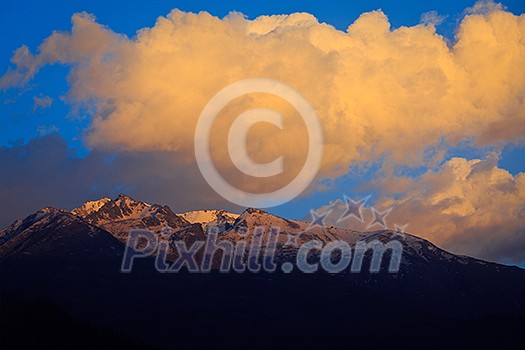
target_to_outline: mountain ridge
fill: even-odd
[[[252,231],[256,226],[273,227],[279,227],[281,231],[277,242],[283,244],[287,241],[286,233],[297,235],[300,242],[304,243],[312,239],[317,239],[325,243],[334,239],[340,239],[353,244],[359,240],[370,241],[376,239],[384,242],[393,238],[397,238],[403,242],[408,240],[415,249],[418,244],[423,244],[433,250],[437,249],[441,251],[443,258],[471,259],[481,263],[508,266],[463,255],[458,255],[445,251],[429,241],[413,234],[397,232],[389,229],[366,232],[357,231],[328,225],[324,227],[310,227],[310,223],[304,221],[286,219],[256,208],[247,208],[240,214],[230,213],[221,209],[205,209],[179,213],[174,213],[168,205],[152,204],[136,200],[126,194],[120,193],[116,199],[105,197],[98,200],[88,201],[70,211],[51,207],[46,207],[22,219],[17,219],[10,225],[0,230],[0,247],[26,225],[52,212],[69,213],[85,220],[88,224],[108,232],[123,243],[127,242],[127,234],[130,229],[148,229],[157,233],[169,233],[183,232],[184,229],[200,225],[205,233],[209,227],[214,226],[231,235]]]
[[[366,347],[373,335],[369,332],[387,317],[388,327],[379,329],[395,337],[409,329],[419,333],[425,343],[446,332],[455,335],[455,327],[467,327],[473,319],[487,329],[496,329],[500,334],[517,339],[518,331],[508,332],[508,326],[525,318],[525,270],[450,253],[419,237],[388,230],[361,232],[332,227],[310,227],[309,223],[281,218],[258,209],[248,208],[234,220],[230,217],[219,223],[213,214],[209,223],[191,223],[164,206],[135,201],[129,197],[119,196],[96,209],[82,211],[83,217],[66,210],[46,207],[0,230],[0,289],[4,293],[29,299],[40,298],[51,301],[81,319],[104,325],[166,348],[172,347],[172,323],[192,337],[185,340],[193,347],[202,347],[201,328],[212,333],[218,322],[229,322],[234,330],[257,337],[257,327],[264,329],[272,322],[281,322],[274,328],[282,342],[303,346],[287,338],[289,328],[293,326],[312,347],[321,347],[337,331],[342,336],[348,333],[348,328],[357,329],[353,337],[361,337],[359,344]],[[183,241],[188,248],[194,241],[207,239],[209,225],[217,224],[224,229],[217,237],[235,244],[244,241],[248,247],[254,236],[253,228],[260,225],[281,227],[275,257],[276,271],[218,273],[214,268],[208,273],[188,273],[184,269],[177,273],[161,273],[155,269],[156,256],[137,259],[131,273],[120,273],[127,237],[123,232],[130,228],[151,228],[172,246],[175,241]],[[369,271],[371,254],[365,255],[362,269],[355,273],[347,270],[334,274],[319,271],[310,275],[294,269],[290,274],[280,270],[285,262],[294,262],[298,248],[288,244],[291,235],[299,245],[312,240],[327,242],[340,238],[355,248],[357,243],[400,241],[403,247],[400,269],[395,274],[387,271],[390,256],[386,253],[379,272]],[[243,349],[248,338],[237,341],[228,337],[221,344],[234,344]],[[166,259],[170,265],[177,257],[176,253]],[[436,331],[426,329],[426,322],[431,322]],[[414,346],[404,340],[399,340],[403,347]],[[199,265],[203,254],[200,250],[196,258]],[[144,319],[160,321],[143,323]],[[319,331],[324,338],[315,338]],[[86,206],[95,209],[97,204]]]

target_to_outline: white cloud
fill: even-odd
[[[44,136],[55,132],[59,131],[59,129],[57,126],[53,125],[40,125],[37,127],[37,131],[40,136]]]
[[[416,181],[412,179],[408,190],[396,199],[391,198],[383,201],[382,206],[395,206],[391,216],[393,220],[410,222],[410,230],[454,252],[492,260],[500,260],[506,258],[513,262],[525,262],[525,173],[520,173],[515,176],[497,166],[498,156],[493,154],[485,159],[467,160],[463,158],[454,158],[448,161],[438,171],[429,171]]]
[[[458,28],[457,41],[451,49],[431,26],[402,27],[392,31],[385,15],[379,11],[364,14],[344,32],[318,22],[312,15],[301,13],[277,16],[265,16],[250,20],[235,12],[221,20],[206,13],[192,14],[175,10],[166,17],[160,17],[154,27],[141,30],[132,40],[96,23],[92,16],[85,14],[74,15],[72,32],[56,32],[43,42],[37,55],[32,55],[26,47],[17,50],[13,58],[16,68],[8,71],[0,80],[0,86],[5,88],[28,81],[42,65],[57,62],[70,65],[68,103],[89,105],[94,114],[86,139],[91,147],[106,149],[143,150],[170,150],[183,154],[182,160],[193,162],[193,134],[196,121],[205,103],[219,90],[230,83],[250,77],[266,77],[282,81],[301,92],[317,111],[325,130],[326,144],[321,176],[335,176],[344,173],[349,165],[388,154],[398,163],[421,164],[424,148],[472,138],[484,144],[522,140],[525,133],[525,99],[525,18],[497,9],[485,15],[467,16]],[[222,139],[235,114],[250,106],[266,105],[279,108],[288,114],[290,128],[279,134],[272,128],[259,128],[258,137],[267,141],[250,145],[255,157],[274,159],[285,149],[291,175],[275,180],[280,185],[287,182],[303,163],[306,136],[301,122],[279,101],[262,96],[254,96],[232,105],[224,114],[225,123],[217,127],[217,141],[211,144],[224,173],[234,172]]]
[[[498,11],[502,11],[506,9],[501,3],[496,3],[492,0],[480,0],[473,5],[475,6],[470,7],[465,10],[465,14],[472,15],[470,14],[479,15],[486,15],[493,12]]]
[[[427,12],[426,12],[421,15],[420,22],[425,25],[432,25],[435,27],[439,26],[447,17],[448,16],[443,16],[438,14],[437,11],[429,11]]]
[[[51,97],[47,96],[34,96],[33,99],[33,112],[37,111],[39,109],[44,109],[48,108],[52,106],[53,100]]]
[[[427,239],[441,247],[458,254],[463,254],[487,260],[521,264],[525,263],[525,173],[520,173],[515,176],[497,166],[498,160],[497,154],[493,153],[486,158],[469,160],[462,158],[453,158],[443,164],[439,169],[429,171],[417,178],[385,178],[379,183],[379,190],[383,195],[374,206],[379,210],[393,209],[385,220],[389,229],[395,229],[395,225],[402,226],[408,224],[406,231]],[[332,209],[327,219],[326,224],[359,230],[378,230],[380,226],[367,227],[372,220],[370,209],[363,209],[364,223],[351,218],[338,222],[346,207],[340,199],[318,210],[322,212]]]

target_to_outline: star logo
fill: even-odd
[[[363,222],[362,209],[364,205],[369,198],[370,196],[365,197],[355,201],[345,195],[344,194],[344,198],[346,205],[346,210],[338,220],[338,223],[350,217],[354,217],[361,222]]]
[[[333,209],[330,209],[323,213],[324,214],[319,214],[315,211],[310,209],[310,213],[312,217],[312,220],[307,229],[310,229],[318,226],[322,228],[326,227],[324,222],[326,218],[330,213]]]
[[[404,238],[406,235],[405,236],[406,231],[406,227],[410,224],[407,223],[406,225],[400,226],[396,224],[394,226],[394,233],[392,236],[392,238],[399,236]]]
[[[383,229],[387,229],[386,218],[391,211],[392,211],[392,207],[382,212],[379,211],[372,207],[373,220],[368,224],[367,229],[376,225],[380,225]]]
[[[303,232],[296,234],[295,234],[287,232],[287,241],[284,245],[284,246],[288,246],[289,245],[295,248],[299,247],[298,246],[297,240],[301,234]]]

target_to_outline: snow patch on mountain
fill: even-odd
[[[111,199],[107,197],[98,200],[92,201],[88,201],[86,202],[81,206],[72,210],[71,213],[79,216],[84,217],[94,212],[96,212],[101,208],[107,203],[111,201]]]
[[[239,214],[232,213],[216,209],[218,210],[202,210],[190,211],[180,214],[178,214],[189,222],[193,224],[194,223],[207,224],[217,220],[222,217],[227,220],[232,222],[236,220],[239,216]]]

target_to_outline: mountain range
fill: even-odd
[[[415,235],[387,230],[362,232],[334,227],[311,227],[310,223],[282,218],[252,207],[239,214],[218,210],[203,210],[177,214],[167,206],[146,203],[122,194],[114,199],[106,198],[87,202],[71,211],[48,207],[15,222],[0,231],[0,254],[2,309],[10,311],[2,314],[3,336],[5,343],[24,341],[13,337],[23,334],[25,320],[20,318],[20,310],[25,310],[27,319],[36,319],[45,334],[57,334],[48,341],[69,348],[76,339],[64,339],[58,330],[47,327],[57,314],[96,328],[109,329],[130,348],[130,344],[163,348],[186,347],[273,348],[277,347],[316,348],[329,345],[341,347],[467,347],[471,346],[524,347],[523,331],[525,324],[525,270],[450,253]],[[343,240],[353,246],[359,241],[398,241],[404,246],[399,273],[388,273],[386,269],[387,255],[380,273],[372,273],[365,269],[359,273],[342,272],[338,274],[324,273],[306,274],[296,271],[285,273],[278,269],[275,273],[192,273],[163,274],[154,270],[154,257],[139,259],[132,274],[121,274],[120,267],[130,229],[147,229],[170,239],[182,239],[189,243],[205,237],[211,226],[220,228],[219,239],[235,242],[242,240],[252,241],[255,226],[279,227],[276,262],[293,261],[298,248],[288,244],[289,236],[295,236],[299,246],[314,239],[326,243],[335,240]],[[49,309],[61,311],[41,313],[29,306],[35,300],[44,300],[53,306]],[[107,341],[107,332],[96,346],[121,344]]]

